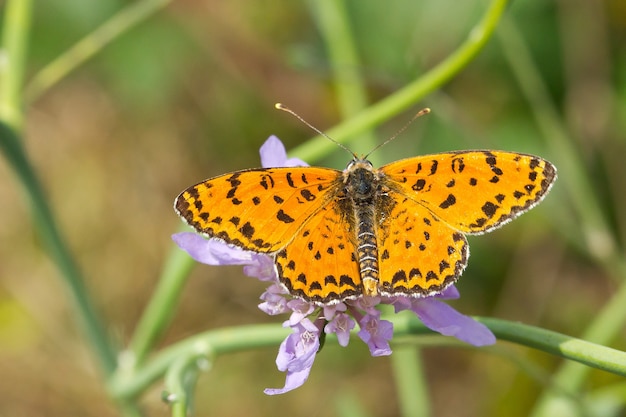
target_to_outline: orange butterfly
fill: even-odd
[[[264,168],[238,171],[206,180],[183,191],[175,200],[175,211],[198,232],[245,250],[273,256],[279,280],[291,295],[319,305],[327,305],[361,297],[384,296],[424,297],[440,293],[457,280],[467,265],[469,250],[465,235],[489,232],[532,208],[543,199],[556,179],[556,169],[550,162],[533,155],[491,150],[471,150],[420,156],[393,162],[376,170],[368,160],[355,157],[344,171],[317,167]]]

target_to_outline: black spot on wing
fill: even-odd
[[[404,270],[399,270],[393,275],[392,280],[392,282],[394,285],[398,283],[399,282],[407,282],[407,278],[406,274]]]
[[[465,164],[463,158],[454,158],[451,163],[451,167],[453,172],[458,173],[462,173],[465,167]]]
[[[499,206],[491,202],[486,202],[482,207],[481,209],[485,215],[489,218],[492,218],[497,210]]]
[[[336,278],[332,275],[327,275],[324,279],[324,283],[327,285],[333,285],[338,286],[338,283]]]
[[[354,288],[356,288],[357,287],[354,281],[350,276],[346,275],[341,275],[340,280],[340,286],[348,286]]]
[[[246,222],[239,230],[240,233],[245,237],[249,239],[254,235],[255,231],[254,227],[248,222]]]
[[[426,184],[426,181],[423,179],[418,179],[414,185],[413,184],[412,189],[415,191],[419,191],[423,190]]]
[[[290,223],[294,222],[294,219],[284,212],[284,210],[280,209],[276,216],[277,220],[278,220],[284,223]]]
[[[436,173],[438,166],[438,161],[433,159],[430,171],[430,175],[434,175]]]
[[[311,201],[315,200],[316,196],[307,189],[303,189],[300,193],[303,198],[307,201]]]
[[[447,198],[438,206],[443,209],[447,209],[448,208],[456,203],[456,199],[454,195],[453,194],[449,194]]]
[[[437,275],[433,271],[429,271],[426,275],[426,281],[434,280],[438,280],[439,279]]]

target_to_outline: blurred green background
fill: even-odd
[[[271,133],[279,136],[289,149],[312,137],[311,130],[292,117],[273,108],[274,102],[283,102],[323,131],[341,121],[327,52],[306,2],[178,0],[120,37],[77,70],[26,105],[25,145],[42,179],[60,225],[88,280],[86,284],[115,339],[124,347],[148,301],[171,243],[170,234],[182,228],[171,204],[181,190],[201,180],[225,172],[259,165],[258,148]],[[474,61],[453,80],[408,111],[386,122],[374,132],[379,141],[386,139],[424,105],[434,113],[415,122],[406,132],[374,155],[382,163],[423,153],[471,148],[489,148],[535,153],[557,164],[561,178],[543,205],[489,236],[469,237],[473,257],[458,287],[463,297],[450,303],[464,314],[485,315],[527,323],[578,336],[616,290],[618,283],[598,260],[610,249],[602,235],[595,241],[582,241],[587,223],[573,208],[562,181],[567,175],[583,175],[592,185],[594,205],[599,206],[619,247],[626,236],[626,4],[623,0],[514,1],[506,14],[522,35],[561,124],[582,162],[572,173],[558,163],[563,157],[538,125],[536,103],[530,104],[516,71],[520,54],[504,36],[496,35]],[[0,249],[0,416],[113,416],[118,414],[106,394],[55,267],[43,251],[16,178],[4,159],[0,164]],[[243,416],[338,416],[340,410],[358,402],[367,416],[395,416],[399,412],[388,358],[371,358],[365,345],[354,337],[348,349],[327,345],[318,356],[308,383],[294,392],[276,398],[263,395],[262,388],[283,386],[284,376],[274,365],[277,348],[221,357],[197,386],[196,415]],[[484,12],[487,1],[424,0],[352,0],[346,2],[371,104],[389,95],[439,63],[463,41]],[[434,416],[526,416],[558,360],[545,354],[501,342],[491,353],[473,349],[432,347],[423,350]],[[268,317],[255,307],[265,286],[235,268],[198,266],[189,281],[176,316],[160,347],[202,331],[228,325],[281,322],[283,317]],[[40,69],[131,2],[110,0],[36,2],[28,60],[27,83]],[[168,407],[160,401],[160,383],[140,401],[151,416],[169,415]],[[587,388],[591,391],[619,382],[619,377],[593,370]],[[348,158],[339,147],[325,160],[308,162],[342,169]],[[624,414],[608,399],[597,403],[611,416]],[[357,153],[369,151],[357,138],[348,145]],[[626,336],[623,332],[610,346],[624,350]]]

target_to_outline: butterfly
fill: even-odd
[[[419,156],[393,162],[377,169],[365,158],[354,157],[343,171],[319,167],[260,168],[237,171],[203,181],[184,190],[175,200],[175,209],[185,222],[202,234],[242,249],[272,256],[279,281],[292,296],[321,306],[364,297],[425,297],[442,292],[459,278],[468,263],[469,249],[465,234],[481,234],[502,226],[533,207],[545,197],[557,177],[556,168],[549,162],[534,155],[492,150],[467,150]]]

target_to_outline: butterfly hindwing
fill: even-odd
[[[276,255],[276,262],[280,282],[284,284],[291,294],[303,299],[320,304],[331,304],[338,301],[357,297],[362,294],[362,288],[358,263],[355,255],[354,226],[335,200],[329,203],[309,219],[290,244]]]
[[[291,242],[298,231],[326,202],[329,192],[335,189],[340,172],[332,169],[309,167],[297,167],[293,168],[265,168],[239,171],[209,179],[191,187],[181,193],[175,201],[175,208],[179,215],[191,226],[207,236],[217,238],[246,250],[264,253],[272,253],[278,251]]]
[[[489,231],[504,224],[533,207],[545,196],[556,178],[556,168],[547,161],[535,156],[508,152],[483,150],[485,151],[462,151],[421,156],[390,163],[380,169],[398,192],[426,208],[453,228],[464,233],[481,233]]]
[[[466,266],[469,254],[468,244],[463,234],[455,230],[432,214],[428,209],[401,195],[390,193],[392,200],[396,202],[386,218],[381,223],[378,232],[378,244],[381,294],[390,296],[399,295],[422,297],[441,292],[458,278]]]

